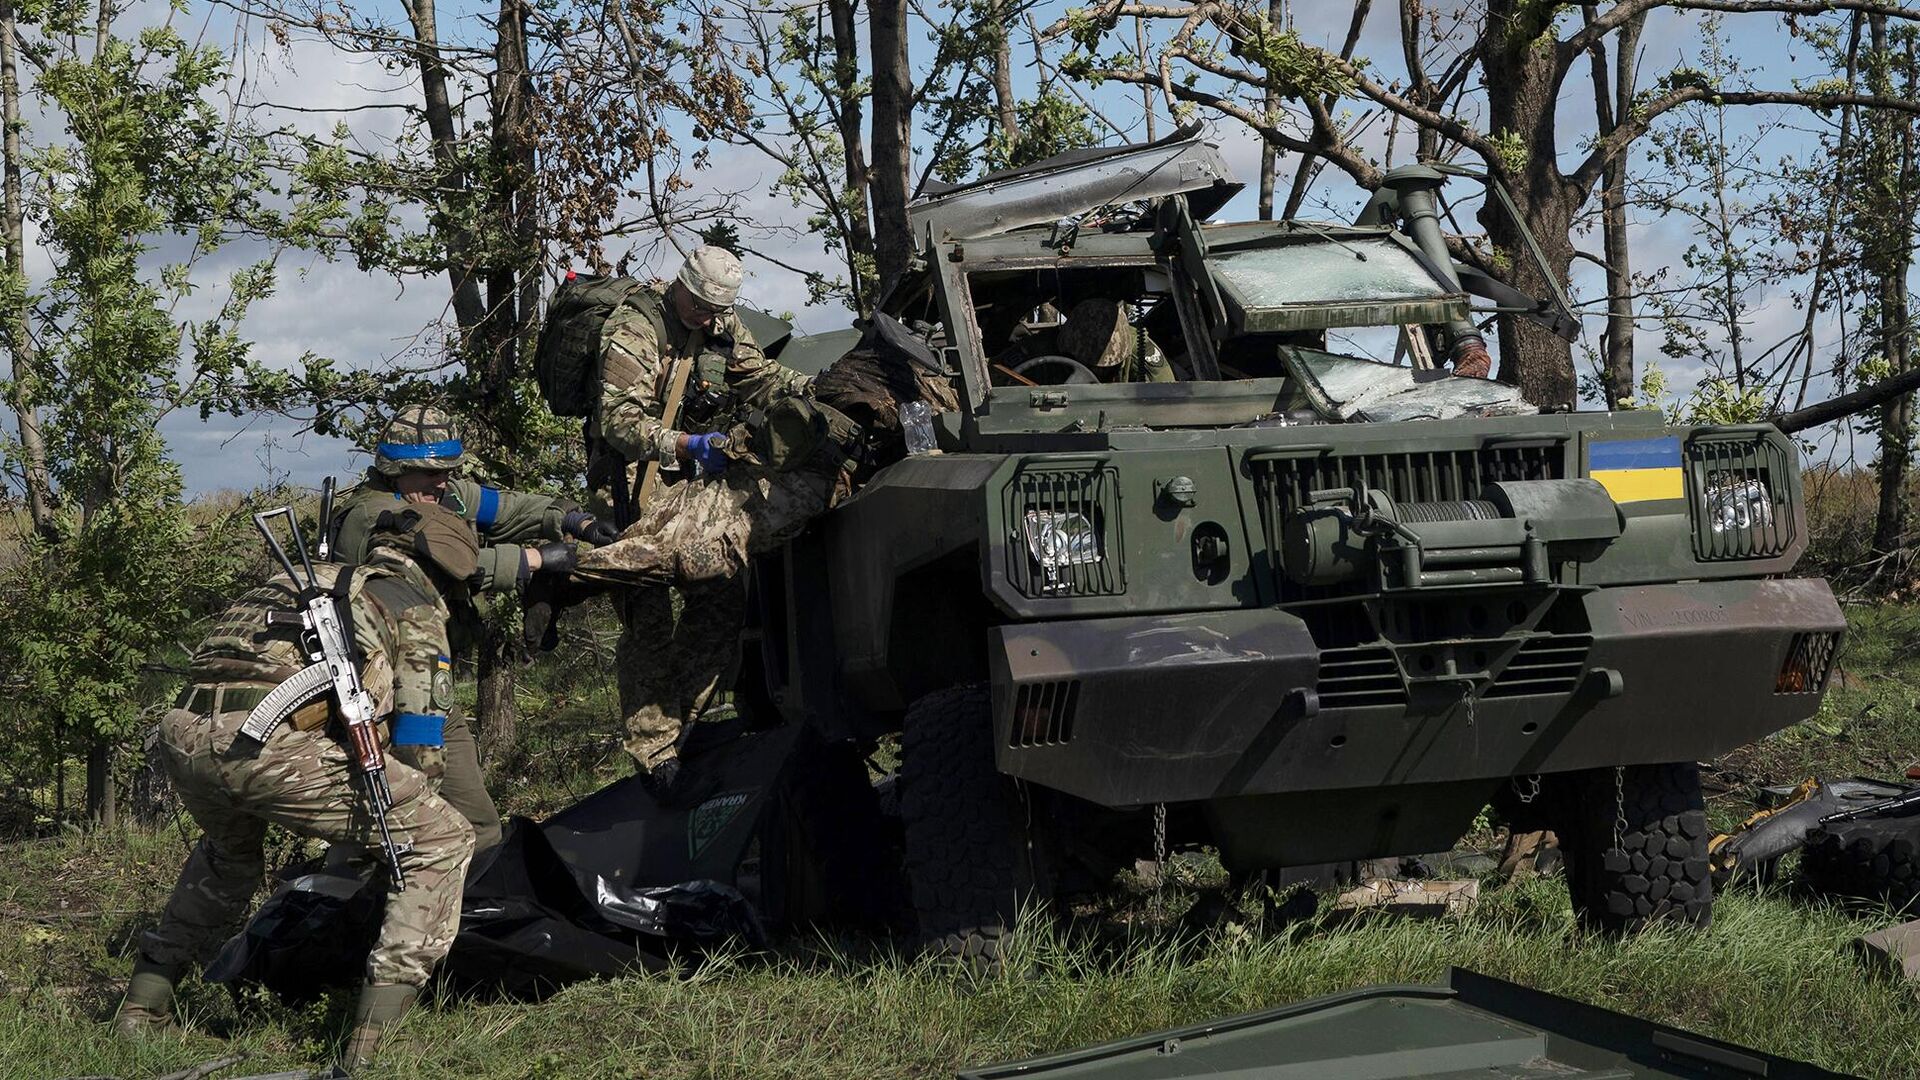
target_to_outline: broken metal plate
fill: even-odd
[[[907,207],[911,230],[921,242],[965,239],[999,234],[1023,227],[1046,225],[1110,204],[1142,201],[1186,192],[1195,218],[1201,220],[1241,190],[1208,127],[1197,122],[1155,142],[1074,151],[915,199]]]
[[[1442,986],[1388,986],[1347,992],[1274,1009],[1022,1061],[961,1071],[959,1080],[1009,1080],[1014,1077],[1170,1080],[1177,1077],[1246,1080],[1568,1080],[1632,1080],[1767,1077],[1773,1080],[1825,1080],[1843,1075],[1455,968]]]

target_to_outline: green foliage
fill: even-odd
[[[1344,97],[1354,92],[1353,80],[1328,52],[1302,40],[1293,29],[1277,30],[1261,21],[1255,24],[1252,34],[1235,43],[1235,51],[1265,74],[1277,91],[1286,97],[1297,98]],[[1364,68],[1366,61],[1356,61],[1356,66]]]
[[[1507,130],[1503,130],[1492,135],[1490,139],[1500,164],[1501,169],[1509,175],[1518,175],[1524,172],[1530,159],[1532,150],[1525,137],[1518,132]]]
[[[1703,417],[1699,422],[1747,422],[1771,411],[1772,395],[1759,389],[1767,376],[1750,352],[1754,301],[1788,272],[1781,261],[1791,253],[1781,250],[1776,206],[1766,194],[1776,184],[1771,163],[1760,159],[1760,135],[1729,128],[1725,106],[1709,101],[1689,104],[1665,115],[1647,139],[1654,168],[1636,184],[1649,202],[1684,220],[1694,238],[1676,263],[1640,277],[1649,310],[1660,319],[1661,353],[1676,360],[1705,365],[1707,376],[1679,409],[1679,415]],[[1656,94],[1681,85],[1717,89],[1745,86],[1748,73],[1736,60],[1718,16],[1703,19],[1701,68],[1680,68],[1668,74]]]
[[[1071,150],[1094,145],[1098,141],[1092,125],[1092,114],[1084,105],[1067,95],[1051,89],[1043,89],[1036,98],[1016,103],[1018,138],[1010,144],[1002,132],[994,132],[987,150],[988,169],[995,170],[1017,167]]]
[[[188,43],[168,26],[146,27],[131,39],[109,35],[97,50],[84,54],[58,32],[73,12],[49,8],[25,47],[42,60],[32,93],[40,114],[65,130],[26,147],[22,163],[29,178],[26,207],[54,271],[43,283],[10,275],[5,291],[32,304],[28,332],[39,344],[37,372],[25,404],[40,414],[46,436],[46,462],[58,499],[50,535],[34,537],[0,575],[0,666],[13,682],[8,695],[27,745],[46,757],[132,735],[151,690],[140,666],[169,642],[193,613],[230,584],[231,564],[191,522],[181,500],[181,475],[157,429],[162,418],[182,406],[231,407],[221,389],[236,386],[253,365],[239,327],[250,304],[270,293],[276,280],[272,258],[233,270],[209,315],[180,320],[175,309],[194,300],[201,265],[234,232],[266,223],[259,196],[269,191],[262,140],[233,124],[217,103],[231,73],[221,52]],[[164,240],[180,260],[152,266]]]
[[[1767,387],[1752,384],[1742,389],[1723,378],[1707,378],[1699,382],[1677,412],[1683,423],[1699,425],[1732,425],[1756,423],[1769,414],[1770,393]]]
[[[737,226],[727,221],[715,221],[699,230],[698,234],[701,244],[719,247],[738,254],[742,253],[742,241]]]
[[[1610,404],[1616,409],[1646,409],[1663,410],[1669,408],[1667,400],[1667,381],[1665,373],[1656,362],[1649,361],[1641,370],[1634,396],[1624,398]]]

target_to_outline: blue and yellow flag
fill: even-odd
[[[1588,448],[1588,469],[1590,478],[1602,484],[1616,502],[1625,503],[1684,498],[1681,441],[1679,435],[1650,438],[1591,442]]]

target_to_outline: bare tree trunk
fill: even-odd
[[[911,85],[908,52],[908,18],[905,0],[874,0],[869,6],[872,66],[873,150],[871,186],[872,220],[876,223],[875,256],[882,296],[906,273],[915,244],[905,216],[910,180]]]
[[[1863,235],[1870,238],[1864,258],[1875,280],[1878,350],[1895,376],[1912,366],[1907,279],[1913,263],[1914,221],[1914,139],[1911,124],[1904,118],[1884,110],[1867,116],[1866,174],[1856,187],[1869,192]],[[1905,486],[1912,455],[1914,395],[1906,392],[1880,407],[1879,503],[1874,540],[1876,550],[1892,551],[1904,542],[1909,515]],[[1877,96],[1890,96],[1894,88],[1891,71],[1896,59],[1889,45],[1885,14],[1873,13],[1869,17],[1872,58],[1868,65],[1870,90]]]
[[[89,821],[96,828],[111,829],[117,827],[117,799],[112,777],[113,747],[107,737],[95,735],[89,743],[86,761],[86,810]]]
[[[511,254],[484,268],[487,306],[483,320],[470,334],[470,363],[486,401],[507,401],[525,339],[530,331],[538,305],[539,281],[535,264],[534,164],[530,133],[533,92],[526,38],[527,8],[525,0],[500,0],[496,30],[491,132],[494,173],[489,209],[492,226],[500,235],[495,248],[512,238]],[[498,618],[491,618],[481,638],[477,662],[476,726],[483,744],[496,750],[510,747],[516,739],[519,716],[515,692],[517,650],[511,634],[501,630]]]
[[[523,0],[500,0],[496,30],[491,137],[495,167],[490,208],[492,220],[501,237],[518,240],[531,231],[531,151],[528,134],[533,99],[526,38],[527,9]],[[531,251],[517,249],[510,256],[484,268],[487,311],[476,345],[483,395],[490,401],[505,400],[514,373],[520,344],[533,312],[520,310],[519,275],[529,268]]]
[[[1258,196],[1258,216],[1260,220],[1272,220],[1274,216],[1274,195],[1278,161],[1278,148],[1270,142],[1263,140],[1260,166]],[[1270,32],[1277,33],[1282,32],[1287,0],[1269,0],[1268,17]],[[1272,122],[1280,106],[1280,98],[1269,72],[1268,85],[1263,99],[1268,121]]]
[[[1573,405],[1577,394],[1569,344],[1531,320],[1502,316],[1498,324],[1501,356],[1500,379],[1517,386],[1528,401],[1540,406]],[[1575,207],[1571,200],[1525,200],[1515,191],[1515,201],[1542,248],[1548,268],[1564,290],[1574,250],[1568,236]],[[1506,278],[1510,284],[1533,297],[1551,295],[1550,282],[1538,272],[1519,233],[1499,211],[1482,211],[1482,222],[1496,247],[1512,259]]]
[[[864,131],[865,117],[858,86],[862,77],[856,22],[856,0],[827,0],[835,57],[833,81],[838,92],[835,113],[843,149],[845,188],[849,199],[847,249],[849,281],[856,307],[863,316],[871,309],[872,300],[861,274],[861,264],[874,256],[874,241],[868,208],[869,170]]]
[[[36,347],[29,331],[29,310],[25,289],[23,208],[20,133],[22,127],[16,47],[16,12],[12,0],[0,0],[0,116],[5,124],[0,149],[4,156],[3,207],[5,272],[22,285],[21,296],[0,315],[5,321],[5,339],[11,355],[12,376],[6,402],[15,415],[28,507],[35,530],[44,539],[53,540],[58,534],[53,512],[52,484],[34,395],[39,378]]]
[[[1146,138],[1150,143],[1156,139],[1156,115],[1152,88],[1143,85],[1141,89]],[[1144,18],[1135,16],[1134,23],[1137,51],[1142,69],[1146,69],[1149,62]]]
[[[1627,215],[1628,200],[1628,161],[1623,154],[1608,164],[1604,174],[1600,199],[1608,310],[1604,344],[1602,382],[1606,408],[1615,408],[1632,399],[1635,392],[1633,289]],[[1623,25],[1615,45],[1613,77],[1609,88],[1604,57],[1595,53],[1593,63],[1600,136],[1609,135],[1621,118],[1630,116],[1635,88],[1635,70],[1638,40],[1644,27],[1644,15]],[[1584,5],[1589,21],[1598,15],[1594,4]]]
[[[1507,182],[1518,210],[1543,250],[1548,270],[1564,289],[1574,253],[1569,234],[1583,195],[1560,171],[1551,148],[1558,145],[1555,118],[1558,85],[1556,50],[1541,45],[1555,10],[1517,0],[1491,0],[1487,16],[1490,30],[1481,40],[1480,57],[1489,99],[1489,131],[1516,133],[1519,145],[1530,148],[1520,160],[1498,162],[1493,172]],[[1573,405],[1577,392],[1570,345],[1534,322],[1505,315],[1499,319],[1500,379],[1518,386],[1527,400],[1541,406]],[[1479,217],[1500,253],[1510,260],[1509,283],[1531,295],[1550,296],[1550,288],[1527,252],[1519,231],[1493,199],[1488,199]]]
[[[448,72],[438,50],[435,0],[404,0],[404,6],[414,31],[416,60],[421,72],[424,112],[435,159],[440,171],[438,185],[443,206],[454,207],[464,200],[465,178],[456,153],[458,140],[448,88]],[[446,247],[454,313],[466,347],[471,348],[478,344],[471,339],[486,316],[477,275],[471,259],[473,245],[464,228],[442,213],[436,214],[435,229]]]
[[[996,0],[989,9],[989,32],[995,34],[992,79],[996,102],[998,122],[1010,156],[1020,137],[1016,100],[1013,89],[1010,58],[1012,13],[1008,4],[1000,0]]]

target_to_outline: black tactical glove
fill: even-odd
[[[566,513],[563,519],[562,527],[565,534],[598,547],[612,543],[618,536],[619,531],[611,522],[599,520],[584,510],[574,510]]]
[[[575,545],[564,541],[551,541],[540,545],[535,549],[540,555],[541,563],[537,572],[543,574],[564,575],[572,572],[578,565],[578,553]]]

